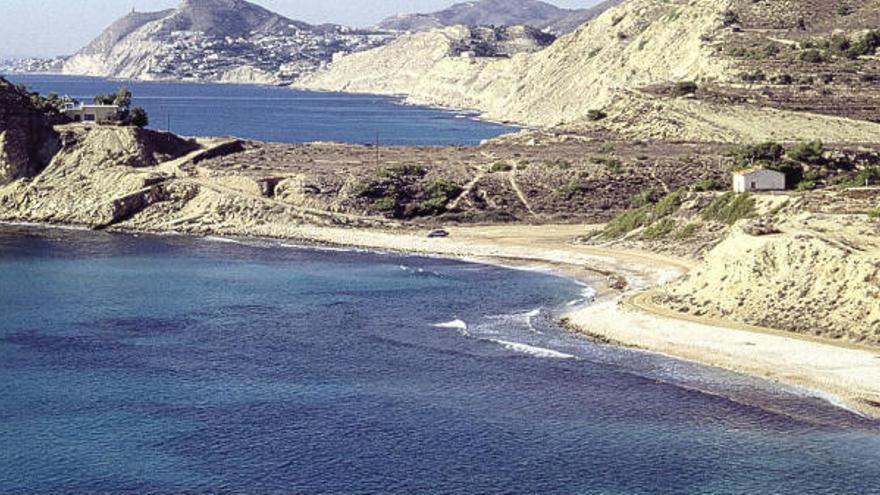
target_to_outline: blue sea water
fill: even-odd
[[[297,143],[316,141],[332,141],[358,144],[375,143],[377,136],[381,145],[475,145],[486,139],[514,131],[513,127],[479,120],[472,114],[425,107],[401,105],[399,99],[382,96],[310,92],[270,86],[118,81],[100,78],[47,75],[12,74],[7,76],[10,81],[27,85],[31,90],[46,94],[54,92],[90,102],[96,94],[114,93],[121,84],[127,84],[134,96],[133,104],[144,107],[150,116],[151,127],[189,136],[233,136],[274,142]]]
[[[560,310],[584,297],[584,287],[553,275],[444,260],[167,236],[135,236],[6,226],[0,234],[0,493],[257,493],[754,494],[880,494],[880,426],[801,391],[658,356],[594,343],[566,333],[553,323]]]

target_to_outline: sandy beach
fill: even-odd
[[[868,416],[880,417],[880,349],[803,336],[776,330],[673,313],[651,303],[650,289],[680,277],[693,266],[690,261],[647,253],[574,244],[572,240],[596,227],[588,225],[548,225],[536,226],[513,225],[489,227],[462,227],[450,229],[451,236],[443,239],[428,239],[423,232],[405,232],[319,227],[298,227],[286,233],[293,239],[332,245],[450,257],[521,267],[551,270],[590,285],[598,291],[596,303],[566,315],[563,323],[574,331],[622,345],[817,391],[819,396],[833,396],[832,401]]]

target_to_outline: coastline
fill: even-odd
[[[597,292],[593,303],[565,313],[559,323],[569,330],[613,345],[628,347],[806,389],[836,405],[868,417],[880,419],[880,350],[728,322],[715,322],[677,314],[654,305],[651,301],[651,290],[684,275],[693,265],[689,261],[648,253],[574,244],[569,241],[597,226],[588,225],[506,225],[449,228],[450,238],[429,239],[420,231],[307,226],[297,226],[272,235],[261,235],[257,232],[214,232],[201,235],[214,238],[267,239],[300,247],[311,245],[452,258],[519,269],[546,270],[590,286]],[[110,231],[130,233],[135,231],[114,229]]]

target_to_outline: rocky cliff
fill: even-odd
[[[51,160],[40,173],[25,181],[15,181],[0,189],[0,215],[6,220],[82,225],[98,227],[118,222],[150,203],[164,200],[167,193],[159,186],[173,174],[173,168],[156,167],[199,149],[198,143],[179,138],[171,134],[129,127],[87,127],[72,125],[57,127],[60,145]]]
[[[4,79],[0,77],[0,186],[17,179],[33,177],[45,167],[57,149],[57,138],[46,116],[33,106],[28,94],[16,88]]]
[[[707,255],[705,262],[683,281],[667,287],[659,299],[665,304],[680,312],[741,322],[800,333],[875,345],[880,344],[880,242],[880,222],[860,215],[801,214],[792,216],[783,215],[771,231],[751,229],[748,221],[736,227],[731,235]]]
[[[149,80],[194,80],[205,81],[278,83],[290,81],[329,62],[336,53],[356,51],[381,45],[392,37],[388,34],[354,30],[334,25],[314,26],[287,18],[243,0],[184,0],[178,8],[154,13],[133,12],[114,23],[96,39],[68,60],[63,67],[63,73]]]

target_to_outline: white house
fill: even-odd
[[[738,193],[765,191],[781,191],[786,189],[786,177],[784,173],[767,169],[759,168],[750,168],[752,169],[741,170],[734,173],[733,180],[734,191]]]
[[[73,122],[91,124],[110,124],[119,121],[120,108],[114,105],[104,105],[90,104],[92,105],[69,102],[64,105],[63,113],[70,118]]]

